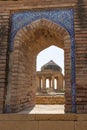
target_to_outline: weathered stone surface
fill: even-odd
[[[64,96],[36,96],[36,104],[65,104],[65,100]]]

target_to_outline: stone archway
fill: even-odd
[[[70,43],[71,45],[70,37],[69,33],[62,27],[53,22],[46,19],[39,19],[24,27],[18,31],[14,39],[14,51],[12,52],[10,52],[10,58],[9,62],[10,66],[9,66],[8,85],[7,94],[5,103],[6,107],[6,112],[16,112],[24,109],[30,106],[31,106],[35,105],[35,101],[36,85],[36,68],[35,70],[36,64],[36,57],[39,52],[44,49],[52,45],[54,45],[64,49],[65,53],[65,91],[66,89],[65,96],[66,99],[65,110],[67,113],[68,109],[67,107],[70,106],[72,112],[72,108],[71,89],[71,53],[70,48],[71,50]]]

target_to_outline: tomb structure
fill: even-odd
[[[41,67],[41,71],[38,71],[37,73],[38,89],[37,88],[38,92],[46,93],[53,92],[60,92],[64,90],[64,76],[63,76],[61,67],[59,66],[55,63],[53,63],[55,62],[51,60],[51,61],[48,62],[48,63]]]

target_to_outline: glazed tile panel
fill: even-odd
[[[10,44],[9,48],[11,52],[12,51],[14,50],[14,38],[16,34],[19,30],[25,26],[29,25],[30,24],[36,20],[43,18],[44,18],[53,22],[61,26],[67,30],[69,32],[71,40],[71,78],[72,94],[72,112],[76,112],[76,90],[75,75],[75,46],[74,31],[74,13],[73,9],[64,9],[59,10],[55,9],[57,10],[48,10],[26,11],[12,14],[11,21],[12,25],[11,26],[11,31]]]

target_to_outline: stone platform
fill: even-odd
[[[0,117],[0,130],[87,130],[87,114],[1,114]]]
[[[52,93],[45,93],[47,94],[40,93],[36,95],[36,104],[39,104],[50,105],[48,104],[53,105],[55,104],[56,105],[63,104],[61,105],[65,104],[65,102],[64,93],[56,93],[50,92]]]

